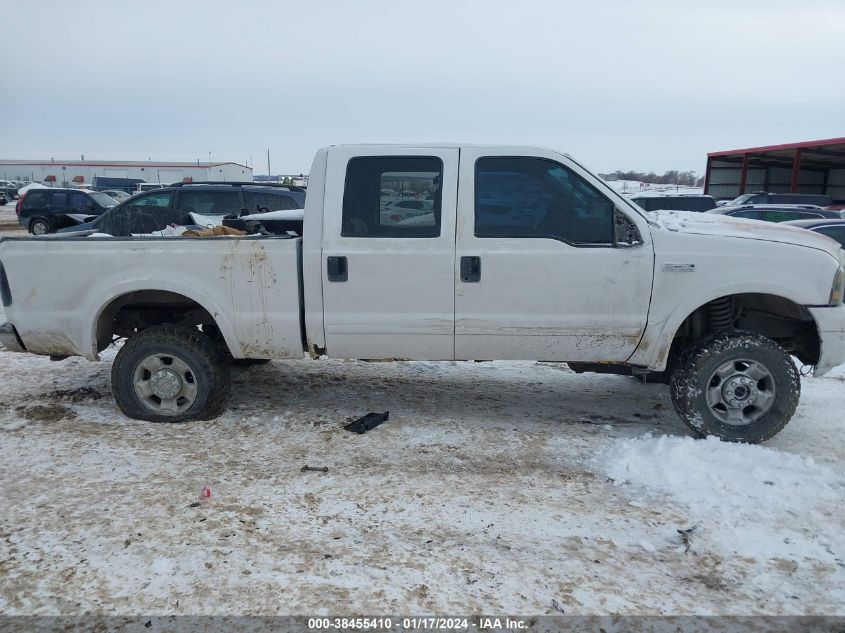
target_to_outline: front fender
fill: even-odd
[[[629,364],[647,367],[654,371],[662,371],[666,369],[670,349],[676,333],[686,319],[697,310],[711,301],[728,296],[742,294],[766,294],[790,301],[798,305],[814,304],[816,297],[811,298],[794,288],[787,288],[777,283],[751,283],[736,281],[709,288],[705,293],[696,292],[694,297],[690,297],[676,306],[661,320],[652,320],[652,316],[666,314],[653,307],[645,331],[635,351],[628,360]],[[655,303],[665,303],[655,298]]]

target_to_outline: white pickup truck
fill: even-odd
[[[233,359],[318,358],[461,360],[520,359],[569,362],[575,371],[623,372],[669,378],[676,411],[696,434],[757,443],[781,431],[796,409],[801,384],[792,356],[822,374],[845,360],[845,254],[834,240],[802,229],[712,215],[675,212],[645,213],[565,154],[537,148],[428,145],[331,146],[318,152],[311,169],[302,236],[180,237],[33,237],[0,239],[0,289],[8,323],[0,325],[0,341],[8,350],[62,357],[78,355],[93,361],[118,338],[126,338],[113,362],[112,383],[117,404],[129,417],[154,421],[209,419],[223,412],[229,388],[228,362]]]

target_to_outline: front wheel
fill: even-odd
[[[182,422],[196,419],[205,420],[217,417],[223,412],[230,389],[230,373],[220,348],[207,336],[196,329],[183,326],[156,326],[143,331],[129,339],[116,355],[112,368],[112,390],[119,408],[130,418],[155,422]]]
[[[699,436],[714,435],[725,441],[759,443],[772,437],[782,430],[794,414],[800,395],[800,376],[789,355],[772,340],[751,332],[734,331],[719,333],[697,344],[683,353],[680,357],[671,378],[671,394],[674,406],[679,416]]]

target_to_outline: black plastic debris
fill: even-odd
[[[348,424],[344,428],[347,430],[358,434],[362,434],[378,426],[389,419],[389,411],[385,411],[384,413],[378,413],[372,412]]]

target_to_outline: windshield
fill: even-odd
[[[732,206],[737,205],[741,205],[749,203],[755,194],[744,194],[727,203],[727,204]]]
[[[109,208],[116,206],[119,202],[112,197],[101,192],[93,192],[89,194],[98,204],[104,207]]]

